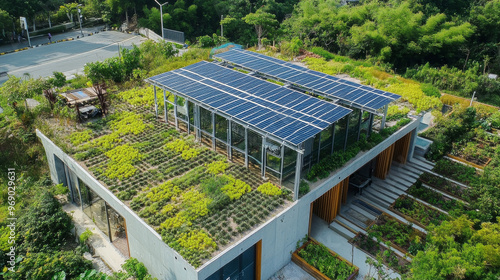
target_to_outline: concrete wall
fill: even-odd
[[[158,42],[162,40],[162,39],[161,35],[156,34],[155,32],[147,28],[142,28],[144,27],[140,28],[139,29],[139,33],[147,38]]]
[[[130,256],[136,258],[145,264],[151,274],[161,280],[172,280],[197,279],[197,273],[195,269],[174,250],[169,247],[161,240],[161,236],[152,228],[146,224],[143,220],[94,178],[81,166],[74,160],[66,154],[49,139],[39,131],[37,129],[37,135],[40,139],[45,149],[50,170],[51,177],[53,182],[57,183],[59,180],[54,158],[56,156],[78,177],[102,198],[126,220],[128,239],[130,250]]]
[[[363,153],[331,176],[321,181],[319,185],[289,207],[210,260],[202,266],[195,270],[177,253],[166,245],[158,234],[134,213],[71,158],[63,152],[41,133],[36,131],[45,148],[49,162],[52,179],[57,183],[57,175],[54,164],[54,155],[58,156],[71,170],[94,190],[126,219],[131,255],[144,262],[152,274],[159,279],[205,279],[262,239],[261,279],[267,279],[291,260],[291,252],[295,251],[297,241],[301,239],[307,234],[309,225],[310,206],[312,202],[367,163],[395,142],[410,132],[417,130],[420,119],[413,121],[372,149]]]
[[[198,269],[198,279],[204,279],[209,276],[260,240],[262,240],[262,246],[261,279],[267,279],[291,260],[291,252],[296,251],[296,243],[308,233],[310,212],[310,207],[311,203],[339,183],[370,161],[395,142],[409,133],[417,130],[420,119],[416,119],[386,139],[381,143],[372,149],[359,156],[338,171],[333,175],[323,180],[319,185],[272,219],[249,234],[244,238],[218,255]]]

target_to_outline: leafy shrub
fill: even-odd
[[[83,258],[80,251],[72,252],[74,251],[50,251],[48,252],[40,252],[27,254],[19,265],[15,273],[8,273],[4,275],[5,279],[21,280],[22,279],[38,280],[53,279],[52,277],[57,273],[63,271],[68,279],[73,279],[87,270],[92,269],[92,262]]]
[[[86,130],[79,132],[75,132],[70,135],[70,140],[72,144],[76,146],[86,142],[90,140],[92,137],[92,132],[90,129],[86,129]]]
[[[266,182],[258,187],[257,190],[262,193],[267,195],[271,195],[273,196],[282,194],[282,190],[280,188],[269,182]]]
[[[387,118],[386,118],[388,121],[395,120],[399,119],[406,116],[409,113],[410,109],[406,107],[402,107],[401,109],[398,105],[391,105],[393,106],[389,106],[387,113]]]
[[[336,57],[331,53],[327,51],[321,47],[314,47],[310,50],[314,53],[321,56],[327,60],[331,60],[332,59]]]
[[[152,86],[141,88],[133,88],[129,90],[123,91],[118,94],[119,97],[128,103],[135,106],[141,106],[152,107],[154,104],[154,91]],[[161,91],[157,91],[157,100],[158,106],[164,106],[163,92]]]
[[[152,128],[152,124],[145,124],[141,115],[132,112],[126,111],[115,114],[116,120],[111,121],[110,125],[112,130],[120,135],[132,134],[136,135],[148,129]]]
[[[251,191],[251,186],[246,183],[238,179],[234,179],[233,177],[227,176],[229,183],[222,187],[221,189],[231,200],[238,199],[244,194]]]
[[[182,234],[178,241],[181,246],[187,249],[198,251],[204,250],[213,251],[217,248],[216,244],[203,230],[194,230],[187,233]]]
[[[45,191],[26,209],[25,214],[18,219],[19,231],[19,238],[18,242],[23,244],[19,246],[21,251],[37,252],[45,250],[49,248],[55,249],[59,248],[65,244],[67,238],[70,234],[73,227],[71,218],[67,213],[63,211],[59,203],[50,193]]]
[[[440,98],[441,96],[441,94],[439,90],[431,84],[426,83],[422,83],[421,85],[421,89],[424,93],[427,96]]]
[[[321,272],[331,279],[346,279],[354,272],[355,268],[340,260],[337,256],[333,256],[324,245],[311,243],[304,248],[298,252],[299,256],[305,260],[308,263],[316,268]]]
[[[214,174],[217,174],[224,173],[228,166],[229,166],[227,162],[223,161],[216,161],[206,164],[205,165],[208,173],[216,175]]]
[[[130,259],[126,260],[122,267],[128,274],[128,276],[133,277],[138,280],[151,279],[150,275],[148,275],[148,271],[144,264],[138,261],[137,259],[133,258],[128,258]]]
[[[107,152],[105,154],[110,160],[104,173],[105,176],[111,179],[117,178],[122,179],[130,177],[135,174],[137,168],[131,165],[144,156],[138,152],[139,151],[132,147],[128,144],[123,144],[125,145],[118,146]]]
[[[93,234],[91,230],[87,228],[81,235],[80,233],[79,239],[81,244],[84,244]]]

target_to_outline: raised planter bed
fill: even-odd
[[[360,232],[358,232],[355,237],[349,240],[349,243],[353,245],[370,256],[376,260],[378,256],[382,256],[382,262],[387,266],[402,274],[408,273],[410,263],[407,259],[400,256],[388,248],[384,245],[374,240],[370,237]]]
[[[480,177],[475,168],[450,160],[446,159],[440,159],[436,164],[432,170],[433,172],[437,173],[454,180],[468,185],[473,182],[478,180]]]
[[[398,250],[404,254],[412,255],[416,254],[417,250],[423,249],[425,244],[426,234],[413,228],[411,224],[405,224],[385,213],[376,218],[375,223],[367,231],[370,236],[374,236],[379,240],[390,243],[390,246]]]
[[[473,162],[471,161],[474,159],[470,158],[465,159],[461,157],[448,154],[447,156],[451,158],[464,163],[468,165],[472,166],[476,168],[483,169],[490,163],[492,159],[491,158],[483,157],[480,160],[479,158]]]
[[[317,279],[347,280],[351,280],[355,279],[360,269],[354,265],[326,247],[313,239],[311,239],[305,243],[292,254],[292,261],[307,272]]]
[[[463,200],[468,202],[467,188],[454,183],[441,177],[425,172],[418,178],[421,182],[445,193],[449,194],[449,195]]]
[[[392,203],[389,208],[392,211],[402,216],[407,220],[413,223],[418,225],[423,228],[425,228],[431,224],[439,224],[443,221],[448,219],[449,216],[444,213],[432,208],[405,195],[402,195]]]
[[[447,212],[455,210],[466,210],[466,206],[464,202],[460,201],[455,198],[451,198],[433,190],[429,188],[423,186],[421,181],[417,181],[416,183],[409,188],[406,192],[411,195]]]

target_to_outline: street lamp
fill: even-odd
[[[78,7],[78,14],[80,29],[82,38],[84,36],[83,33],[82,29],[81,16],[81,11],[80,7],[83,5],[79,4]]]
[[[163,19],[162,6],[168,4],[168,2],[166,2],[162,4],[161,4],[156,0],[155,1],[160,7],[160,12],[161,24],[161,28],[162,38],[164,41],[164,34],[163,23]]]

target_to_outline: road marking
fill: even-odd
[[[140,36],[135,36],[121,41],[110,44],[99,48],[82,53],[64,57],[44,63],[38,64],[35,65],[22,68],[18,68],[9,72],[9,73],[23,71],[33,68],[38,67],[49,64],[59,62],[65,60],[69,58],[73,58],[77,56],[85,55],[108,47],[133,39]],[[75,42],[79,42],[77,41],[72,41]]]

